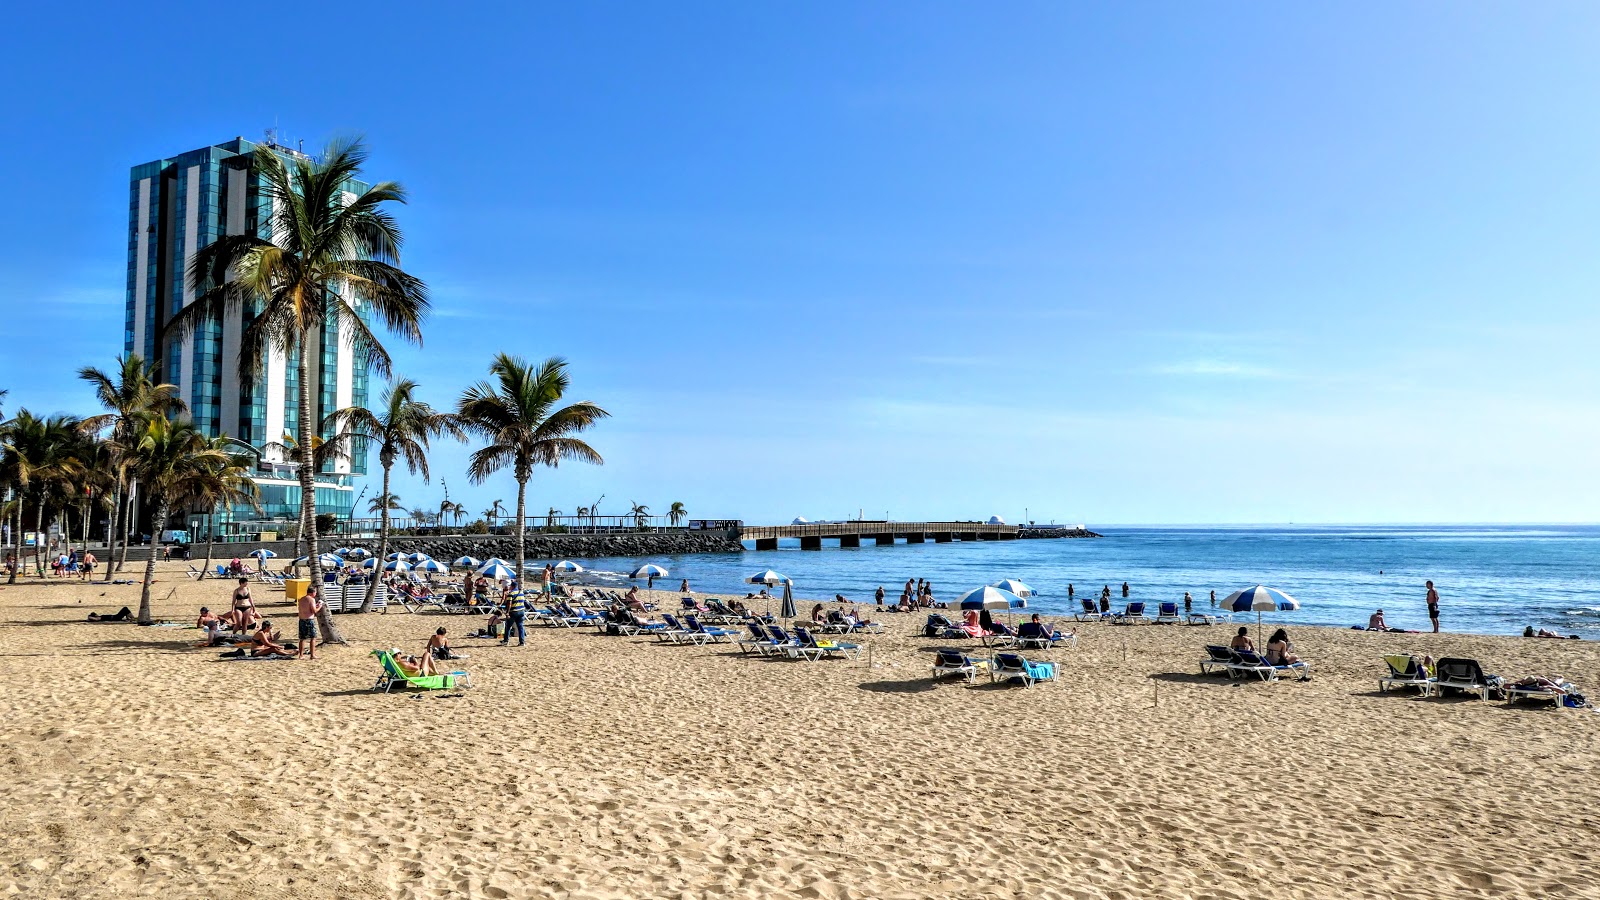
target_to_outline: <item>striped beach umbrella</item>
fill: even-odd
[[[405,559],[397,559],[386,563],[383,567],[384,571],[400,573],[404,573],[410,571],[412,567]]]
[[[563,572],[571,574],[581,573],[585,571],[583,567],[576,563],[567,560],[563,560],[554,565],[554,569],[559,572]]]
[[[333,555],[343,558],[347,556],[351,552],[351,548],[345,547],[339,547],[331,551]]]
[[[406,556],[406,560],[414,565],[425,561],[432,558],[428,554],[421,552],[415,552]]]
[[[326,569],[335,569],[343,566],[343,560],[332,554],[320,554],[317,558],[319,566]],[[292,565],[296,567],[309,566],[311,562],[311,556],[304,556],[294,560]]]
[[[775,586],[779,584],[790,583],[791,579],[787,576],[769,569],[750,576],[744,579],[746,583],[770,586]]]
[[[629,577],[635,579],[642,577],[647,579],[647,590],[653,590],[653,580],[658,577],[667,577],[669,571],[661,566],[653,564],[647,564],[639,567],[632,572]]]
[[[1007,610],[1026,607],[1027,603],[1025,599],[1009,591],[993,586],[986,585],[972,590],[962,595],[958,601],[958,607],[963,610]]]
[[[385,557],[385,561],[393,561],[405,558],[405,554],[398,552],[392,552]]]
[[[379,563],[378,559],[370,558],[361,563],[361,567],[365,569],[376,569]]]
[[[470,556],[463,556],[450,563],[455,566],[476,569],[483,562]]]
[[[1008,578],[994,584],[993,586],[1001,590],[1009,592],[1019,597],[1026,598],[1032,596],[1036,593],[1031,587],[1017,579]]]
[[[1257,644],[1260,644],[1262,615],[1266,611],[1294,611],[1300,608],[1300,602],[1281,590],[1259,585],[1232,593],[1219,603],[1219,607],[1229,612],[1241,612],[1256,611],[1258,615]]]
[[[277,557],[277,553],[265,548],[251,551],[247,555],[261,560],[273,558]]]
[[[415,570],[432,574],[447,574],[451,571],[448,566],[433,559],[426,559],[414,566]]]
[[[517,576],[512,568],[499,561],[491,560],[476,570],[476,574],[493,579],[497,581],[515,580]]]
[[[361,561],[369,559],[373,557],[372,551],[364,548],[352,548],[344,555],[347,560],[357,561]]]

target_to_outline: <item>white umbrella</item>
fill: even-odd
[[[392,552],[384,558],[388,561],[393,561],[405,558],[405,554],[397,552]]]
[[[318,557],[318,564],[323,568],[338,568],[343,565],[343,561],[338,557],[331,554],[320,554]],[[304,556],[293,561],[292,565],[297,567],[310,565],[311,556]]]
[[[346,559],[358,561],[366,560],[373,557],[372,551],[362,548],[352,548],[345,555]]]
[[[448,574],[450,570],[448,566],[432,559],[427,559],[413,566],[416,570],[429,573],[441,574]]]
[[[571,573],[576,574],[584,571],[583,567],[571,561],[564,560],[554,564],[554,569],[561,572]]]
[[[405,559],[396,559],[385,564],[383,568],[386,571],[401,573],[408,572],[412,567]]]
[[[755,574],[745,579],[745,583],[756,584],[760,584],[768,586],[775,586],[779,584],[790,583],[791,579],[787,576],[769,569]]]
[[[477,568],[483,562],[470,556],[463,556],[450,563],[455,566],[470,568]]]
[[[369,558],[361,563],[361,567],[365,569],[375,569],[378,565],[378,560],[374,558]]]
[[[995,587],[1001,590],[1009,592],[1019,597],[1026,598],[1031,596],[1036,593],[1031,587],[1017,579],[1008,578],[994,584]]]
[[[972,590],[962,595],[958,601],[958,608],[965,610],[1006,610],[1026,607],[1027,603],[1025,599],[1009,591],[993,586],[984,586]]]
[[[351,552],[351,549],[346,547],[340,547],[331,551],[333,554],[342,558]]]
[[[658,565],[651,564],[647,564],[639,567],[630,574],[630,578],[636,579],[642,577],[647,578],[647,590],[653,590],[653,582],[656,577],[665,577],[669,574],[667,569]]]
[[[420,552],[414,552],[406,557],[406,560],[414,565],[425,561],[432,558],[428,554]]]
[[[1250,588],[1234,592],[1219,603],[1220,608],[1233,612],[1257,611],[1258,615],[1257,644],[1261,636],[1261,614],[1266,611],[1291,611],[1299,609],[1300,604],[1295,598],[1278,589],[1258,585]]]
[[[278,557],[276,553],[267,549],[259,549],[249,552],[247,555],[261,560]]]
[[[490,578],[497,581],[516,580],[516,574],[510,567],[500,562],[491,560],[476,570],[476,574]]]

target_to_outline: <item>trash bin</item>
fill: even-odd
[[[311,585],[310,578],[289,578],[284,580],[286,600],[297,601],[307,593]]]

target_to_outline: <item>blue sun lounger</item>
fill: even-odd
[[[992,658],[989,669],[991,682],[1015,680],[1022,680],[1026,688],[1030,687],[1038,681],[1055,681],[1056,671],[1055,663],[1030,661],[1019,654],[999,653]]]
[[[972,658],[956,650],[942,649],[938,653],[932,668],[934,679],[956,675],[962,675],[969,684],[973,682],[977,673],[981,671],[987,671],[989,667],[989,660]]]

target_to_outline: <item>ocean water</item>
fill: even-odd
[[[878,546],[802,551],[797,542],[774,551],[582,560],[595,581],[624,583],[622,575],[645,561],[664,565],[673,574],[656,586],[675,590],[681,577],[689,577],[693,589],[710,592],[746,592],[745,576],[770,567],[793,578],[799,599],[831,599],[836,593],[867,604],[880,583],[893,602],[907,578],[931,579],[937,600],[950,600],[968,589],[1009,577],[1023,580],[1038,591],[1029,608],[1051,615],[1068,613],[1067,586],[1072,583],[1079,597],[1112,586],[1114,608],[1121,608],[1120,584],[1126,580],[1136,601],[1180,600],[1185,590],[1194,594],[1196,609],[1208,609],[1211,589],[1219,596],[1259,583],[1285,590],[1301,602],[1301,610],[1268,615],[1283,624],[1364,625],[1373,610],[1382,607],[1391,626],[1428,630],[1424,581],[1432,579],[1440,592],[1443,630],[1516,635],[1529,625],[1600,639],[1600,526],[1345,526],[1103,527],[1104,538]]]

